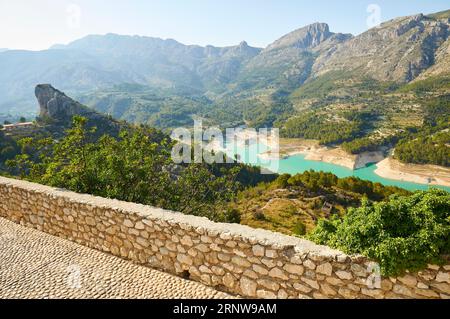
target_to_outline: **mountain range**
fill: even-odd
[[[356,36],[332,32],[326,23],[316,23],[296,30],[280,38],[265,48],[250,47],[245,41],[236,46],[226,47],[184,45],[174,40],[138,36],[106,35],[91,35],[66,45],[56,45],[45,51],[26,51],[10,50],[0,53],[0,113],[25,115],[36,112],[33,89],[37,83],[50,83],[89,106],[118,118],[134,122],[142,122],[162,128],[189,125],[195,116],[202,117],[205,121],[225,127],[239,124],[287,127],[292,136],[305,137],[302,133],[295,133],[291,121],[306,114],[322,117],[331,122],[344,123],[348,120],[341,112],[362,113],[366,124],[364,135],[374,131],[385,135],[401,127],[420,126],[425,114],[424,108],[425,98],[416,94],[421,87],[428,86],[428,95],[434,98],[448,97],[450,73],[450,10],[430,15],[421,14],[397,18]]]

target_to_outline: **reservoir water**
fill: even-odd
[[[411,191],[420,190],[426,190],[430,188],[439,188],[450,192],[450,187],[434,185],[420,184],[404,181],[387,179],[375,174],[376,164],[371,164],[364,168],[354,170],[338,165],[318,161],[306,160],[304,155],[296,155],[271,161],[269,164],[267,160],[261,159],[257,154],[265,153],[269,148],[263,144],[254,144],[249,146],[237,146],[232,150],[227,150],[227,155],[234,158],[234,154],[238,154],[240,161],[248,164],[257,165],[263,167],[281,174],[287,173],[293,175],[310,170],[319,171],[330,172],[341,178],[353,176],[362,179],[380,183],[384,185],[400,187]]]

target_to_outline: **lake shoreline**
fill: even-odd
[[[306,160],[318,161],[338,165],[353,170],[366,167],[368,164],[375,163],[382,161],[385,157],[383,151],[365,152],[355,155],[348,153],[339,147],[333,148],[321,145],[316,140],[290,139],[280,139],[279,153],[285,156],[305,155]]]
[[[317,141],[297,139],[281,139],[280,144],[280,152],[285,158],[297,155],[304,155],[306,160],[322,162],[341,166],[354,171],[365,167],[370,164],[375,164],[377,168],[373,172],[380,177],[394,181],[407,182],[425,185],[450,187],[450,169],[445,167],[430,165],[404,164],[390,157],[385,157],[383,152],[366,152],[356,155],[349,154],[340,148],[331,148],[319,145]]]
[[[377,168],[374,172],[379,176],[385,178],[390,179],[434,186],[441,186],[450,187],[450,169],[443,167],[432,165],[404,164],[399,161],[389,157],[378,163],[377,164]]]
[[[316,140],[292,139],[281,138],[279,145],[270,145],[274,140],[270,139],[259,144],[264,147],[256,146],[251,153],[256,152],[253,159],[261,163],[255,164],[278,174],[288,173],[294,175],[310,169],[334,173],[339,177],[345,177],[352,176],[389,186],[395,186],[411,190],[427,189],[434,186],[450,191],[450,168],[426,165],[403,164],[385,155],[388,150],[373,152],[367,152],[356,155],[349,154],[339,147],[332,148],[320,145]],[[247,162],[248,158],[242,151],[247,147],[246,143],[242,142],[237,145],[239,150],[236,154],[240,154],[240,161],[248,164],[255,165]],[[218,144],[213,146],[214,150],[218,148]],[[310,162],[305,166],[302,161]],[[295,157],[301,157],[298,162]],[[273,161],[279,161],[274,166]],[[224,150],[230,157],[230,153]]]

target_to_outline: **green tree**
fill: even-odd
[[[442,261],[442,256],[450,253],[450,194],[442,190],[433,189],[425,192],[418,192],[410,196],[394,197],[388,202],[371,203],[364,198],[361,208],[350,208],[343,219],[327,220],[320,220],[316,229],[308,236],[317,243],[327,245],[351,254],[362,254],[379,262],[383,275],[399,275],[406,270],[413,271],[420,270],[430,263],[438,263]]]
[[[48,139],[35,140],[28,138],[21,140],[22,152],[15,159],[8,162],[9,166],[19,172],[22,177],[36,182],[73,191],[160,207],[193,215],[204,216],[216,221],[236,221],[238,216],[228,211],[225,203],[232,200],[240,185],[236,180],[238,173],[242,170],[241,166],[232,167],[216,175],[210,167],[202,164],[193,164],[185,166],[176,166],[171,162],[170,153],[172,142],[169,138],[162,138],[158,132],[141,127],[121,131],[118,138],[105,135],[97,139],[95,138],[96,128],[87,129],[87,119],[76,115],[73,119],[73,126],[67,132],[66,136],[59,141]]]

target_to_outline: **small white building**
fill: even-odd
[[[34,127],[34,123],[32,122],[23,122],[25,123],[7,124],[3,125],[3,130],[5,130],[7,132],[21,131],[25,131],[30,129]]]

